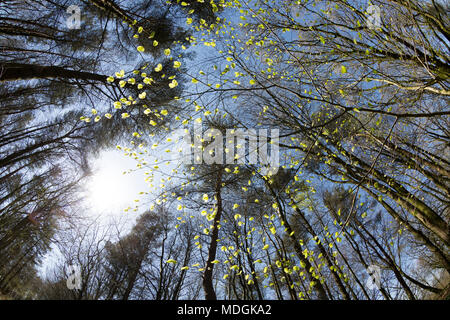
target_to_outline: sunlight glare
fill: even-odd
[[[87,186],[87,192],[88,204],[94,212],[100,214],[106,211],[113,213],[119,213],[126,207],[135,205],[134,200],[138,198],[138,194],[146,185],[141,181],[142,177],[137,177],[133,174],[123,174],[123,172],[136,166],[136,162],[131,159],[125,158],[122,154],[115,151],[109,151],[103,153],[95,162],[93,168],[93,174]]]

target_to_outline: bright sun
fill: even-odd
[[[89,195],[88,196],[90,202],[93,206],[93,209],[95,209],[103,211],[120,207],[124,200],[122,192],[123,192],[123,186],[120,178],[114,170],[109,170],[101,169],[101,171],[97,173],[93,176],[88,188]]]
[[[136,166],[136,162],[131,159],[125,158],[121,153],[114,151],[109,151],[104,153],[94,162],[93,169],[94,173],[87,185],[87,199],[90,207],[99,214],[104,212],[117,213],[127,207],[135,205],[134,200],[138,198],[138,193],[144,190],[145,184],[142,180],[142,176],[134,174],[128,174],[124,175],[123,172]]]

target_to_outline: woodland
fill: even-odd
[[[414,300],[448,300],[450,295],[450,8],[446,0],[26,0],[0,0],[0,300]],[[279,146],[279,166],[276,171],[265,170],[268,163],[243,161],[251,156],[244,151],[243,158],[212,163],[183,161],[187,156],[170,136],[176,129],[191,133],[195,124],[214,134],[205,135],[193,149],[214,156],[236,151],[213,149],[213,140],[223,143],[227,132],[235,130],[279,130],[277,140],[269,134],[268,146]],[[134,174],[147,184],[125,208],[109,208],[122,218],[103,223],[86,201],[88,180],[97,178],[92,162],[111,149],[135,164],[123,174]]]

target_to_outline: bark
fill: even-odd
[[[106,83],[107,76],[105,75],[95,73],[72,70],[56,66],[46,66],[30,64],[6,63],[2,63],[0,66],[0,82],[34,79],[46,79],[51,78],[72,79],[88,81],[93,81]]]
[[[350,300],[350,296],[345,287],[339,276],[339,275],[334,268],[331,272],[334,279],[341,293],[345,300]],[[312,237],[316,239],[317,235],[312,227],[309,223],[304,214],[300,209],[296,208],[295,210],[300,217],[304,225]],[[317,243],[319,250],[322,254],[326,262],[329,267],[335,267],[335,266],[330,259],[328,253],[325,249],[321,243]]]
[[[220,169],[217,178],[215,192],[217,204],[217,211],[214,219],[213,228],[211,236],[211,240],[208,251],[208,257],[205,270],[203,276],[203,286],[205,294],[205,300],[217,300],[217,299],[213,284],[213,273],[214,265],[212,262],[215,260],[217,247],[217,243],[219,232],[219,227],[222,211],[222,200],[221,196],[222,180],[222,169]]]
[[[271,188],[270,184],[266,183],[266,184],[274,198],[277,201],[279,210],[279,216],[284,225],[289,236],[293,242],[294,248],[297,255],[301,262],[305,265],[305,269],[311,281],[314,281],[316,284],[315,284],[314,288],[318,296],[318,300],[329,300],[328,296],[321,282],[312,280],[315,279],[310,271],[312,266],[309,260],[303,256],[302,249],[298,240],[294,232],[282,210],[282,207],[278,197],[274,190]]]

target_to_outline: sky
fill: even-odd
[[[143,199],[139,196],[139,192],[148,191],[148,187],[142,171],[138,171],[125,174],[123,172],[136,168],[137,163],[134,159],[124,156],[123,151],[114,149],[100,152],[98,157],[92,160],[91,166],[93,174],[86,181],[81,192],[82,202],[81,207],[85,209],[81,214],[87,219],[85,222],[95,221],[98,230],[106,230],[116,223],[119,223],[119,228],[124,235],[133,227],[137,217],[149,207],[142,204],[136,211],[131,210],[123,211],[128,207],[134,208],[136,205],[135,199]],[[61,258],[60,253],[56,245],[53,244],[50,251],[45,256],[42,262],[37,269],[39,275],[44,278],[52,273],[52,267],[58,264]],[[110,236],[115,237],[114,232]]]

